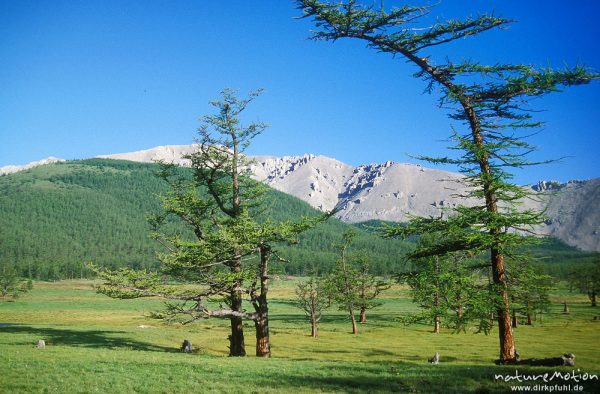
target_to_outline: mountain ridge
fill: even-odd
[[[463,174],[429,168],[416,164],[407,164],[388,161],[382,164],[368,164],[354,167],[333,158],[311,154],[305,154],[300,156],[251,156],[252,161],[249,168],[254,178],[280,191],[294,196],[322,211],[338,210],[336,216],[344,222],[355,223],[373,220],[404,222],[412,216],[440,216],[440,208],[449,208],[466,202],[460,196],[467,192]],[[553,181],[542,181],[527,187],[540,198],[523,201],[523,207],[538,210],[546,210],[548,221],[534,230],[540,234],[555,236],[570,245],[589,251],[600,251],[600,210],[593,201],[600,201],[600,177],[589,180],[575,180],[564,183]],[[182,157],[194,151],[197,145],[187,145],[166,145],[138,151],[97,156],[101,158],[127,160],[137,162],[150,162],[161,160],[188,167],[190,162]]]
[[[315,208],[325,211],[338,209],[337,217],[343,221],[353,223],[374,220],[401,222],[407,221],[412,216],[438,216],[441,208],[452,207],[466,202],[460,196],[467,192],[463,174],[424,167],[417,164],[407,164],[388,161],[382,164],[370,164],[354,167],[333,158],[309,154],[299,156],[254,156],[250,169],[256,179],[278,190],[302,199]],[[563,184],[555,181],[540,181],[536,184],[528,186],[539,198],[522,201],[523,208],[545,211],[549,220],[534,230],[541,235],[551,235],[583,250],[600,251],[600,211],[593,201],[600,201],[600,177],[586,181],[574,180]],[[160,159],[183,165],[187,164],[180,156],[193,150],[195,145],[176,145],[172,146],[161,146],[142,151],[101,156],[107,158],[150,161]]]

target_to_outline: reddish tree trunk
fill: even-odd
[[[495,240],[490,249],[490,253],[493,283],[497,286],[501,301],[497,310],[499,331],[500,353],[500,361],[506,363],[515,361],[515,345],[511,321],[507,280],[504,265],[504,257],[499,248],[499,241]],[[477,158],[481,172],[487,179],[483,179],[483,192],[485,199],[486,211],[494,214],[498,214],[497,196],[492,184],[493,183],[489,157],[488,153],[484,147],[485,145],[481,124],[473,105],[467,97],[463,97],[459,99],[467,117],[473,139],[473,143],[482,150],[481,156]],[[501,234],[502,228],[491,226],[488,234],[494,239]],[[456,87],[450,82],[445,85],[452,91],[456,91]]]
[[[512,327],[512,321],[510,313],[509,300],[507,288],[507,281],[504,269],[504,262],[503,255],[499,253],[497,249],[492,249],[491,257],[494,283],[498,286],[501,299],[501,303],[497,311],[497,317],[499,331],[500,353],[500,361],[508,363],[515,361],[515,350],[514,337]]]
[[[256,357],[270,357],[271,355],[269,335],[268,318],[265,316],[260,316],[255,320],[256,338]]]

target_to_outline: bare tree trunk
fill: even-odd
[[[528,310],[527,313],[527,325],[532,325],[532,314],[530,310]]]
[[[366,313],[366,308],[363,306],[361,306],[360,309],[360,315],[359,319],[360,323],[365,323],[367,322]]]
[[[230,343],[230,347],[229,357],[242,357],[246,356],[243,328],[243,318],[236,316],[230,317],[231,333],[229,337]],[[231,310],[238,312],[242,312],[241,280],[236,280],[230,292],[231,304]],[[236,260],[231,262],[230,269],[232,273],[239,274],[241,270],[241,262]]]
[[[357,324],[354,312],[354,310],[350,308],[349,311],[352,323],[352,332],[355,336],[358,332]]]
[[[500,360],[503,362],[511,362],[515,360],[515,348],[509,304],[506,275],[504,269],[504,261],[503,257],[496,248],[492,248],[491,257],[494,283],[498,286],[501,299],[501,303],[497,311],[498,326],[499,330],[500,354]]]
[[[592,291],[590,295],[591,305],[592,307],[596,307],[597,306],[596,293],[595,291]]]
[[[311,316],[311,335],[313,338],[317,338],[318,334],[318,321],[315,315]]]
[[[512,314],[512,327],[514,328],[518,327],[518,320],[516,315],[516,311],[517,310],[513,309]]]
[[[256,357],[271,357],[269,334],[268,317],[259,315],[255,321],[256,337]]]
[[[458,305],[456,309],[456,314],[458,319],[462,319],[463,315],[463,309],[462,305]]]
[[[436,285],[436,290],[434,294],[434,306],[438,309],[440,302],[440,295],[439,293],[440,289],[440,285],[439,281],[440,269],[439,258],[437,255],[435,258],[435,268],[436,280],[435,287]],[[434,318],[434,326],[433,333],[438,334],[440,333],[440,324],[441,318],[438,314]]]
[[[564,302],[563,313],[566,314],[570,313],[569,312],[569,308],[565,300]]]
[[[243,325],[243,321],[241,317],[230,317],[231,333],[229,338],[230,342],[230,349],[229,356],[234,357],[242,357],[246,356],[244,340]],[[241,311],[241,298],[237,298],[232,300],[232,311]],[[237,297],[239,294],[231,295]]]
[[[259,247],[260,251],[260,294],[258,297],[258,302],[257,319],[255,320],[256,336],[256,357],[270,357],[271,355],[269,333],[268,302],[267,293],[268,295],[268,284],[269,280],[268,273],[268,263],[270,251],[269,247],[263,244]]]

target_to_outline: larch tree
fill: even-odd
[[[376,299],[382,292],[390,288],[391,284],[387,281],[376,277],[372,272],[372,265],[370,256],[364,252],[354,253],[351,259],[355,268],[357,274],[356,278],[356,282],[358,294],[359,323],[367,323],[367,310],[374,308],[383,304]]]
[[[241,125],[239,116],[253,99],[259,95],[260,91],[252,92],[247,100],[239,100],[229,88],[222,92],[223,100],[210,102],[218,111],[217,115],[204,115],[202,126],[198,129],[198,139],[199,149],[187,157],[194,171],[194,181],[200,186],[204,186],[210,195],[209,203],[215,205],[226,223],[235,224],[263,192],[264,188],[250,179],[249,172],[243,153],[255,136],[261,133],[267,126],[262,123],[252,123],[247,126]],[[245,253],[242,245],[236,245],[234,241],[231,247],[218,247],[230,254],[223,259],[230,272],[228,301],[231,311],[230,356],[245,356],[243,328],[243,316],[236,315],[242,311],[242,284],[243,280],[242,259]]]
[[[344,232],[342,236],[342,242],[339,246],[340,256],[336,263],[336,267],[325,280],[325,285],[328,293],[328,298],[337,304],[340,310],[348,312],[352,325],[352,333],[356,335],[358,331],[356,313],[358,310],[361,323],[366,323],[366,311],[381,304],[375,299],[380,293],[390,287],[388,283],[377,278],[369,272],[370,266],[369,256],[363,252],[349,253],[349,249],[356,235],[355,231],[351,229]]]
[[[459,20],[439,20],[432,24],[426,17],[434,7],[405,5],[388,10],[382,5],[363,5],[356,1],[327,2],[316,0],[298,0],[296,4],[306,18],[313,18],[318,29],[311,38],[318,40],[335,40],[349,38],[364,41],[368,47],[406,60],[416,68],[415,77],[424,80],[428,92],[439,92],[441,106],[452,111],[448,116],[458,124],[451,137],[456,144],[451,148],[460,153],[454,157],[420,157],[431,163],[456,165],[465,175],[465,181],[470,187],[463,197],[473,204],[456,206],[448,219],[422,218],[413,220],[408,227],[391,227],[387,229],[388,236],[404,236],[408,234],[438,232],[459,228],[439,243],[414,250],[413,257],[442,255],[462,250],[488,254],[497,301],[496,310],[499,333],[500,363],[516,362],[515,342],[511,325],[509,288],[505,256],[528,240],[520,232],[529,231],[543,220],[540,213],[518,206],[530,193],[513,183],[510,170],[539,163],[529,161],[526,155],[534,149],[526,140],[527,134],[524,130],[541,126],[540,122],[533,120],[527,99],[556,91],[563,86],[586,84],[599,75],[582,66],[558,70],[518,64],[483,65],[472,61],[453,62],[448,60],[438,63],[426,51],[435,47],[438,54],[444,44],[509,25],[510,20],[486,14]]]
[[[348,256],[348,248],[357,234],[352,230],[347,230],[342,236],[342,242],[339,246],[340,256],[336,263],[336,267],[332,273],[327,277],[326,282],[328,297],[338,305],[340,310],[348,312],[352,325],[352,332],[355,336],[358,332],[356,316],[356,312],[359,303],[358,284],[358,273],[354,268],[349,265]]]
[[[530,264],[512,264],[513,271],[509,272],[509,277],[511,285],[511,297],[513,312],[513,326],[517,326],[517,320],[516,313],[518,312],[526,316],[526,325],[532,325],[534,316],[540,313],[548,312],[550,305],[550,292],[554,287],[554,281],[551,276],[544,274],[543,268]]]
[[[597,298],[600,294],[600,253],[596,257],[596,261],[590,264],[585,264],[573,270],[569,275],[569,282],[571,290],[576,290],[583,294],[587,295],[593,308],[597,306]]]
[[[210,102],[217,110],[217,115],[205,115],[198,131],[197,150],[185,157],[191,162],[191,172],[169,163],[162,163],[157,174],[170,188],[162,198],[163,213],[149,216],[153,237],[164,245],[167,251],[158,256],[162,263],[162,275],[123,269],[116,271],[99,271],[103,283],[97,291],[116,298],[159,296],[169,300],[164,310],[154,314],[158,318],[185,323],[211,317],[230,319],[229,356],[246,356],[243,319],[254,321],[256,336],[256,356],[267,357],[271,356],[268,311],[269,265],[275,243],[294,243],[298,234],[328,217],[307,218],[275,224],[263,217],[263,195],[267,188],[250,178],[249,159],[243,154],[253,139],[267,127],[262,123],[241,124],[240,115],[260,92],[252,92],[247,99],[238,99],[232,90],[226,88],[222,93],[222,100]],[[172,226],[175,221],[187,227],[187,234]],[[244,309],[244,299],[251,304],[253,311]],[[175,279],[178,283],[173,284],[163,278]]]
[[[5,263],[0,266],[0,295],[2,299],[10,298],[14,299],[18,298],[21,294],[26,293],[33,288],[31,279],[26,279],[21,277],[16,269],[11,265]]]
[[[464,253],[459,252],[448,255],[422,257],[413,260],[414,270],[396,275],[398,282],[409,284],[414,302],[421,308],[420,312],[405,316],[401,319],[406,323],[425,322],[433,324],[433,333],[440,333],[442,325],[457,331],[465,331],[467,323],[474,321],[479,322],[479,330],[484,331],[489,331],[489,316],[491,312],[491,303],[489,299],[480,296],[488,290],[487,284],[482,280],[483,274],[480,262],[470,259]]]
[[[324,285],[324,281],[314,276],[311,276],[305,281],[298,283],[296,288],[297,302],[297,306],[304,311],[311,323],[311,335],[314,339],[318,337],[318,325],[322,317],[323,312],[330,306],[326,290]]]

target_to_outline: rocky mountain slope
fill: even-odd
[[[255,156],[250,168],[255,178],[278,190],[306,201],[313,207],[325,211],[338,207],[337,217],[346,222],[353,223],[371,220],[380,220],[400,222],[406,221],[409,216],[438,216],[442,207],[452,207],[465,201],[460,197],[466,189],[460,174],[428,168],[418,165],[389,162],[354,167],[331,158],[307,154],[302,156],[287,156],[283,157]],[[524,202],[525,207],[541,210],[547,208],[548,222],[536,230],[541,234],[551,235],[583,250],[600,251],[600,210],[597,204],[600,199],[600,178],[584,181],[573,181],[566,184],[555,182],[541,182],[531,187],[534,192],[541,193],[540,201],[529,200]],[[99,157],[144,162],[162,160],[186,166],[189,162],[181,157],[195,149],[193,145],[170,145],[134,152],[99,156]]]
[[[600,251],[600,210],[598,206],[600,199],[600,177],[586,181],[572,181],[565,184],[555,183],[549,190],[556,193],[549,198],[546,214],[549,219],[546,222],[546,233],[562,240],[568,244],[578,247],[583,250],[594,251]]]
[[[354,167],[331,158],[307,154],[302,156],[273,157],[269,156],[256,156],[250,168],[255,178],[282,192],[298,197],[318,209],[328,211],[337,206],[339,210],[336,216],[346,222],[353,223],[371,220],[380,220],[400,222],[406,221],[409,216],[436,216],[440,214],[439,208],[454,206],[465,201],[460,196],[466,191],[461,174],[427,168],[419,165],[395,163],[390,161],[383,164],[373,164]],[[540,201],[530,200],[523,202],[524,206],[540,210],[547,209],[548,222],[535,231],[554,236],[573,246],[592,251],[600,251],[600,210],[596,204],[600,199],[600,178],[587,181],[574,181],[564,184],[553,182],[541,182],[531,187],[535,193],[551,193],[540,197]],[[165,160],[184,165],[188,164],[180,157],[194,149],[193,144],[158,147],[142,151],[110,155],[100,157],[146,162]]]
[[[464,192],[465,188],[460,174],[427,168],[417,165],[388,162],[381,164],[362,165],[355,168],[349,165],[329,157],[307,154],[302,156],[255,156],[250,167],[255,179],[259,180],[278,190],[302,199],[314,207],[326,211],[339,207],[338,217],[344,221],[353,223],[371,220],[406,221],[409,214],[422,216],[437,215],[439,207],[455,205],[459,199],[458,195]],[[186,166],[188,162],[182,156],[193,151],[193,145],[162,146],[137,152],[99,156],[99,157],[144,162],[163,160]]]

